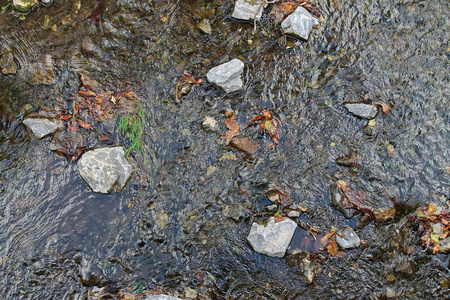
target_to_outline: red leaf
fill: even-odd
[[[92,91],[88,90],[80,90],[76,93],[82,97],[95,97],[98,95]]]
[[[61,110],[59,113],[58,111],[58,116],[61,120],[66,121],[67,121],[72,118],[72,115],[64,113]]]
[[[80,126],[86,129],[92,130],[92,125],[83,121],[79,119],[76,119],[76,120]]]

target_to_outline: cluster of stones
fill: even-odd
[[[124,151],[122,147],[108,147],[106,148],[100,148],[84,153],[78,163],[78,170],[79,174],[84,180],[93,192],[105,193],[118,192],[123,189],[134,173],[134,166],[126,159]],[[63,122],[55,116],[42,115],[34,113],[30,113],[23,121],[23,123],[36,139],[41,139],[65,128]]]
[[[291,35],[304,40],[308,40],[309,35],[313,27],[319,25],[319,20],[312,15],[305,9],[300,6],[292,13],[280,24],[284,34]],[[267,3],[263,0],[237,0],[235,3],[234,9],[231,17],[240,20],[250,21],[253,20],[259,21],[262,15],[265,3]]]

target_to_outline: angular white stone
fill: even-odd
[[[292,35],[305,40],[308,40],[309,35],[313,27],[319,24],[319,20],[312,15],[305,9],[299,5],[296,10],[285,19],[281,24],[282,29],[285,34]]]
[[[114,147],[112,148],[102,148],[89,151],[83,154],[78,163],[78,171],[80,175],[94,192],[109,193],[122,190],[130,178],[135,168],[129,163],[125,157],[124,151],[122,147]]]
[[[344,228],[336,233],[336,241],[339,246],[343,249],[347,249],[356,248],[360,246],[360,239],[357,235],[353,228],[347,226]]]
[[[46,136],[64,128],[64,125],[61,120],[58,119],[52,120],[44,118],[28,118],[24,120],[23,119],[23,124],[30,130],[37,139],[40,139]]]
[[[369,104],[361,103],[345,103],[344,105],[347,109],[348,111],[352,113],[352,114],[365,119],[372,119],[377,116],[378,111],[377,107],[373,105]]]
[[[274,217],[270,217],[266,224],[253,223],[249,234],[247,240],[254,250],[259,253],[274,257],[283,257],[288,247],[295,232],[297,225],[294,221],[287,219],[277,223],[275,223]]]
[[[257,21],[260,20],[264,8],[262,4],[264,0],[236,0],[233,12],[231,16],[233,18],[241,20],[246,20],[248,21],[253,20],[256,18]]]
[[[244,64],[240,59],[234,59],[229,62],[220,65],[215,67],[208,71],[207,76],[208,81],[218,86],[223,89],[227,93],[229,93],[241,90],[243,86],[243,83],[241,77],[244,68]]]

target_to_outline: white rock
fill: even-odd
[[[202,124],[203,129],[206,131],[214,132],[218,132],[219,129],[217,125],[217,121],[212,117],[208,116],[206,116]]]
[[[78,163],[78,171],[80,176],[85,180],[88,185],[94,192],[109,193],[122,190],[130,178],[135,168],[129,163],[125,157],[124,151],[122,147],[113,147],[111,148],[102,148],[89,151],[83,154]]]
[[[376,106],[370,104],[360,103],[344,103],[344,105],[347,109],[350,112],[354,115],[365,119],[371,119],[375,118],[378,112],[378,110]]]
[[[24,120],[23,119],[23,124],[30,130],[37,139],[40,139],[46,136],[64,128],[64,125],[61,120],[57,119],[51,120],[52,119],[42,118],[28,118]]]
[[[288,247],[295,232],[297,225],[294,221],[287,219],[277,223],[275,223],[274,216],[268,219],[266,224],[253,223],[249,234],[247,240],[254,250],[259,253],[274,257],[283,257]]]
[[[248,20],[246,21],[254,20],[256,17],[257,22],[261,18],[263,11],[263,0],[236,0],[233,12],[231,16],[233,18],[241,20]]]
[[[296,10],[285,19],[281,24],[282,29],[285,34],[292,35],[305,40],[308,40],[309,35],[313,27],[319,25],[319,20],[312,15],[305,9],[299,5]]]
[[[227,93],[229,93],[241,90],[243,86],[243,83],[241,77],[244,67],[244,63],[238,59],[234,59],[229,62],[220,65],[213,68],[207,73],[207,77],[208,81],[218,86],[223,89]]]
[[[356,248],[360,246],[360,239],[357,235],[353,228],[347,226],[344,228],[336,233],[336,241],[339,246],[343,249],[347,249]]]

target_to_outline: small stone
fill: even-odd
[[[263,0],[236,0],[233,12],[231,16],[231,17],[236,19],[249,21],[255,19],[255,17],[258,22],[259,21],[262,15],[263,11]]]
[[[208,116],[206,116],[202,124],[203,129],[206,131],[211,132],[218,132],[219,129],[217,125],[217,121],[213,118]]]
[[[32,7],[38,3],[38,0],[13,0],[13,6],[14,10],[24,13],[28,12]]]
[[[25,118],[27,119],[23,120],[23,124],[30,130],[37,139],[41,139],[46,136],[51,134],[59,130],[60,130],[64,129],[64,125],[62,121],[58,119],[36,118]]]
[[[275,223],[274,217],[270,217],[265,224],[259,224],[255,222],[253,223],[249,234],[247,240],[254,250],[259,253],[274,257],[278,257],[280,258],[284,256],[294,234],[296,229],[297,225],[294,221],[288,219]]]
[[[12,52],[5,52],[7,53],[3,53],[0,58],[0,65],[1,71],[4,75],[15,74],[17,71],[17,66],[15,62],[14,63],[14,58]]]
[[[396,295],[395,289],[391,288],[392,287],[387,287],[386,290],[386,297],[389,298],[394,298]]]
[[[244,68],[244,63],[238,59],[234,59],[229,62],[220,65],[215,67],[208,71],[207,76],[208,81],[218,86],[223,89],[226,93],[230,93],[238,91],[243,88],[243,83],[241,78]]]
[[[300,265],[302,270],[302,276],[305,281],[306,284],[311,284],[313,281],[315,277],[318,270],[318,268],[314,262],[309,260],[306,258],[305,258],[301,261]]]
[[[46,5],[50,4],[52,1],[53,0],[41,0],[41,4],[42,3]]]
[[[291,211],[289,211],[287,215],[288,215],[288,217],[292,218],[296,218],[300,217],[301,213],[297,211],[293,210]]]
[[[249,155],[255,155],[259,148],[259,144],[251,138],[249,137],[236,137],[238,138],[233,138],[231,141],[231,145],[237,149]]]
[[[209,176],[214,173],[217,169],[216,167],[212,166],[208,166],[206,174],[206,176]]]
[[[102,193],[110,193],[114,191],[121,191],[125,186],[134,171],[134,167],[126,160],[124,151],[122,147],[113,147],[111,148],[101,148],[89,151],[83,154],[78,163],[78,170],[79,174],[86,182],[92,191]]]
[[[271,204],[273,205],[269,205],[265,207],[265,210],[271,212],[276,212],[278,209],[278,205],[276,204]]]
[[[206,34],[210,35],[212,33],[212,29],[209,20],[205,19],[202,19],[197,25],[200,30]]]
[[[358,117],[366,119],[371,119],[375,118],[378,113],[378,108],[374,105],[363,103],[344,103],[344,105],[349,112]]]
[[[347,249],[356,248],[360,246],[360,240],[353,228],[347,226],[344,228],[336,233],[336,241],[339,246],[343,249]]]
[[[161,210],[157,211],[156,211],[153,217],[153,219],[155,223],[160,229],[164,229],[165,228],[167,224],[169,219],[168,215],[165,211]]]
[[[185,297],[188,298],[195,298],[193,299],[197,298],[197,291],[194,289],[187,287],[185,289]]]
[[[309,35],[313,27],[319,25],[319,20],[310,14],[307,10],[300,6],[295,9],[296,10],[285,19],[281,24],[282,29],[283,33],[291,35],[306,40],[308,40]]]

